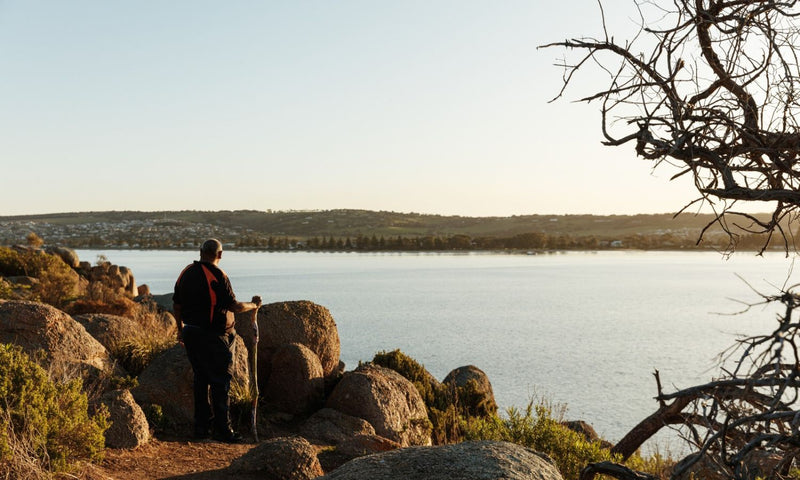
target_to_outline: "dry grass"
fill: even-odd
[[[72,315],[92,313],[102,313],[129,317],[133,318],[138,304],[131,299],[115,291],[101,282],[91,282],[87,287],[85,295],[70,303],[64,307],[64,311]]]
[[[120,340],[109,346],[110,353],[129,374],[136,376],[142,372],[156,355],[173,346],[176,341],[176,324],[170,314],[160,311],[154,303],[138,303],[100,282],[91,282],[85,296],[67,306],[65,311],[71,315],[88,314],[104,314],[121,316],[131,319],[138,324],[138,330],[136,334]]]
[[[11,420],[10,415],[6,410],[0,408],[0,440],[7,449],[4,455],[0,455],[0,478],[6,480],[19,479],[46,480],[50,478],[50,473],[40,458],[33,454],[36,450],[34,442],[34,436],[28,433],[16,431]]]
[[[117,357],[122,364],[131,375],[137,375],[142,372],[157,355],[170,348],[176,343],[176,327],[174,319],[168,314],[159,311],[156,305],[151,303],[137,304],[132,311],[132,318],[140,327],[140,334],[137,338],[124,341],[118,344]]]

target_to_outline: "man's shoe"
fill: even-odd
[[[214,440],[226,443],[240,443],[243,439],[242,435],[237,432],[233,431],[225,432],[219,434],[215,434],[213,437]]]

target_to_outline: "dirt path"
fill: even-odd
[[[195,442],[176,440],[153,440],[147,444],[134,450],[121,450],[107,449],[104,460],[96,465],[87,465],[80,478],[87,480],[157,480],[168,479],[205,480],[233,478],[247,480],[255,477],[239,474],[234,475],[225,470],[235,458],[239,458],[257,445],[250,443],[228,444],[209,441],[205,442]]]

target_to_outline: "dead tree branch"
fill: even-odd
[[[745,215],[733,209],[740,202],[765,202],[773,212],[769,217],[752,223],[752,232],[781,235],[788,252],[791,233],[784,229],[785,222],[794,222],[800,213],[800,38],[797,19],[800,9],[797,1],[754,0],[678,0],[667,2],[652,21],[644,14],[653,1],[633,0],[642,18],[642,27],[635,40],[617,44],[604,28],[603,38],[575,38],[543,45],[539,48],[559,48],[580,53],[580,60],[573,63],[563,62],[563,87],[554,100],[562,96],[580,72],[598,64],[607,76],[606,88],[580,97],[580,102],[601,102],[601,128],[608,146],[631,145],[640,157],[654,161],[656,166],[666,163],[677,167],[682,175],[690,172],[699,196],[695,202],[711,204],[718,214],[718,225],[731,236],[731,249],[736,247],[736,234],[725,221],[726,217]]]
[[[770,334],[753,336],[739,340],[734,348],[740,352],[738,358],[730,353],[725,357],[736,366],[732,369],[723,368],[723,377],[710,382],[669,393],[662,393],[660,379],[656,371],[658,410],[635,427],[611,449],[625,461],[648,439],[665,426],[678,425],[688,428],[692,435],[686,439],[697,452],[678,464],[673,472],[673,478],[683,475],[704,459],[729,478],[736,479],[751,478],[756,468],[762,478],[782,478],[800,455],[800,357],[797,344],[800,340],[800,323],[794,320],[794,310],[800,307],[800,295],[785,290],[778,295],[762,296],[763,303],[784,305],[776,327]]]
[[[612,462],[601,462],[592,464],[583,469],[578,480],[592,480],[598,475],[606,475],[621,480],[657,480],[657,478],[648,474],[637,472],[626,467]]]

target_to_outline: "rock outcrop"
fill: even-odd
[[[357,434],[341,442],[336,445],[336,452],[340,455],[352,458],[400,449],[402,447],[399,443],[377,435],[371,434]]]
[[[299,433],[314,444],[335,447],[323,449],[318,455],[319,459],[326,471],[332,470],[357,457],[401,448],[399,443],[376,434],[372,425],[364,419],[351,416],[329,408],[323,408],[309,417],[299,429]]]
[[[613,448],[614,444],[600,437],[592,425],[582,420],[576,420],[572,421],[565,421],[561,423],[569,429],[581,435],[589,442],[599,442],[602,448],[610,449]]]
[[[159,405],[164,413],[177,428],[182,429],[191,424],[193,420],[193,372],[183,345],[177,344],[156,357],[138,377],[139,385],[132,390],[133,396],[140,405]],[[232,383],[243,392],[250,388],[247,361],[247,352],[241,338],[237,336],[234,360],[234,373]]]
[[[323,408],[315,413],[305,421],[300,430],[301,436],[323,444],[335,445],[345,441],[357,435],[374,435],[375,431],[374,427],[364,419],[345,414],[336,410],[328,408]]]
[[[90,282],[98,282],[118,293],[130,298],[134,298],[138,292],[133,274],[129,268],[112,264],[109,262],[103,262],[98,265],[94,266],[83,272]],[[82,262],[83,268],[87,267]]]
[[[340,343],[336,325],[330,313],[326,308],[309,301],[290,301],[263,305],[258,311],[258,322],[260,333],[260,339],[258,347],[259,377],[266,381],[270,372],[271,358],[276,349],[284,345],[296,343],[304,345],[316,354],[320,361],[326,378],[338,371],[340,359]]]
[[[280,437],[263,442],[243,456],[233,461],[228,469],[230,472],[242,474],[253,473],[259,473],[259,478],[289,480],[306,480],[316,478],[324,473],[317,457],[316,450],[308,441],[301,437]]]
[[[141,406],[156,405],[161,407],[164,414],[179,426],[190,425],[193,419],[193,393],[192,389],[193,373],[183,346],[178,344],[158,355],[138,377],[138,385],[130,391]]]
[[[164,294],[150,295],[150,299],[154,303],[161,309],[166,311],[173,312],[173,304],[172,299],[173,293],[168,293]]]
[[[443,480],[447,479],[486,480],[502,479],[509,480],[563,480],[554,463],[548,457],[521,446],[506,442],[483,441],[431,447],[414,447],[356,458],[321,478],[327,480]]]
[[[491,383],[487,375],[477,367],[473,365],[458,367],[452,371],[447,375],[442,383],[455,385],[459,392],[459,400],[464,405],[467,412],[473,416],[487,416],[496,413],[497,407]]]
[[[0,304],[0,343],[11,343],[21,346],[25,352],[32,353],[42,349],[45,353],[52,373],[55,377],[97,379],[114,370],[113,362],[104,346],[89,334],[84,327],[67,314],[51,306],[40,303],[24,301],[7,301]]]
[[[66,247],[58,246],[56,247],[51,247],[46,250],[47,253],[58,256],[60,258],[70,267],[73,269],[79,268],[80,260],[78,254],[72,249]]]
[[[97,340],[107,349],[112,352],[125,342],[135,342],[143,337],[141,326],[133,320],[122,316],[107,314],[83,314],[72,317],[79,323]]]
[[[431,441],[431,427],[424,402],[413,384],[394,370],[371,364],[363,364],[353,371],[346,372],[328,399],[326,406],[352,416],[358,417],[367,421],[374,427],[377,434],[397,442],[403,446],[418,445],[429,445]]]
[[[319,359],[316,354],[303,345],[295,343],[281,346],[276,349],[271,358],[271,368],[263,398],[270,408],[282,412],[299,415],[312,413],[320,408],[324,401],[324,385],[323,370]]]
[[[101,397],[100,402],[107,407],[110,415],[109,420],[111,424],[105,434],[107,448],[133,449],[145,444],[150,440],[149,425],[144,413],[128,390],[115,390],[106,393]]]

